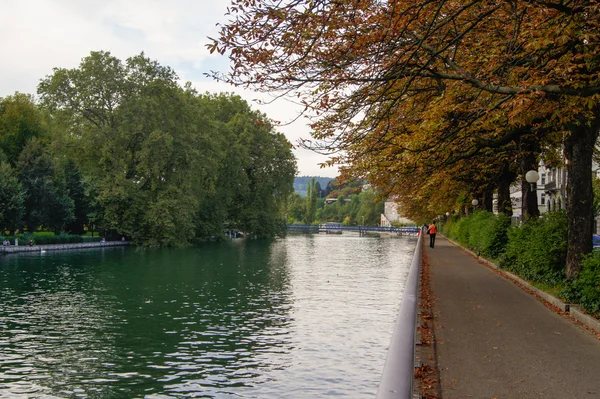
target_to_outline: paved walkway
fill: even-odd
[[[426,242],[425,252],[429,259],[431,279],[431,291],[434,298],[434,332],[437,343],[437,365],[439,369],[442,399],[473,398],[477,399],[532,398],[556,399],[575,398],[600,398],[600,340],[593,334],[579,326],[569,319],[554,312],[543,305],[540,301],[497,273],[477,262],[473,257],[438,235],[435,248],[431,249]]]

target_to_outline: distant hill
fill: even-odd
[[[328,177],[314,176],[300,176],[295,178],[294,183],[294,191],[298,193],[300,196],[305,197],[307,196],[307,187],[314,177],[316,183],[318,181],[324,191],[328,184],[333,178]]]

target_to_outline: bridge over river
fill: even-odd
[[[349,226],[338,224],[333,224],[327,223],[325,224],[312,225],[310,224],[289,224],[287,227],[288,232],[316,233],[337,234],[342,234],[345,232],[358,232],[360,236],[370,233],[384,233],[400,235],[417,235],[421,228],[414,226],[402,227],[362,226]]]

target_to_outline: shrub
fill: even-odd
[[[582,268],[577,279],[569,283],[562,293],[566,300],[575,303],[579,303],[584,309],[592,314],[600,315],[600,252],[596,251],[583,259],[581,264]]]
[[[564,211],[546,213],[543,217],[529,221],[520,227],[511,227],[508,231],[508,241],[505,253],[501,256],[499,266],[532,281],[551,284],[558,284],[563,280],[567,248],[567,219]]]
[[[450,233],[450,237],[454,239],[463,245],[468,247],[469,237],[469,217],[465,217],[467,218],[462,218],[456,221],[451,228]]]
[[[484,211],[479,211],[472,214],[468,220],[467,227],[469,231],[468,242],[468,247],[480,254],[485,252],[486,242],[488,238],[486,237],[495,217],[492,213]]]
[[[582,259],[582,269],[577,279],[564,284],[567,243],[567,217],[564,211],[546,213],[538,219],[529,221],[520,226],[510,226],[511,222],[509,217],[503,215],[495,216],[487,212],[477,212],[462,219],[450,219],[441,227],[444,234],[471,249],[479,252],[492,259],[499,259],[499,266],[534,282],[554,286],[565,286],[560,295],[567,301],[580,304],[587,312],[600,316],[600,250]]]
[[[21,234],[17,236],[21,245],[27,245],[31,239],[35,245],[61,244],[74,243],[79,243],[83,242],[83,238],[79,235],[72,235],[64,233],[59,235],[55,235],[51,233],[39,232],[34,233],[27,233]]]
[[[487,218],[488,222],[481,231],[480,244],[481,252],[487,257],[491,259],[498,259],[504,252],[508,243],[508,230],[511,224],[511,218],[505,215],[500,215]]]
[[[504,251],[508,241],[508,236],[507,231],[510,225],[510,218],[504,215],[500,215],[496,216],[489,212],[483,211],[479,211],[461,219],[452,219],[445,223],[442,230],[445,235],[457,241],[461,244],[491,259],[497,259]]]

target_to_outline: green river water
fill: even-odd
[[[236,241],[183,249],[156,249],[112,248],[5,255],[0,257],[0,398],[317,398],[330,397],[374,399],[416,241],[412,238],[366,238],[354,236],[294,235],[274,241]]]

